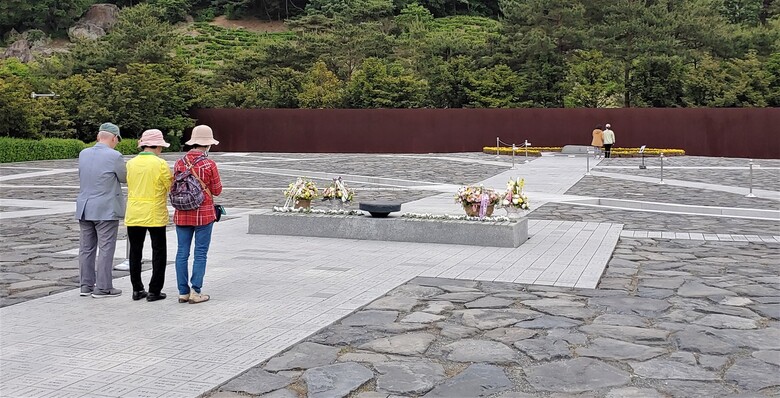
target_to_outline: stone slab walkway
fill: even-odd
[[[538,158],[513,170],[498,158],[480,154],[455,154],[427,158],[422,169],[415,169],[419,156],[382,156],[378,162],[365,155],[218,154],[228,183],[226,198],[237,204],[216,228],[205,290],[214,297],[205,305],[178,304],[172,299],[152,303],[131,301],[127,295],[106,301],[79,297],[74,290],[51,294],[73,268],[73,223],[65,211],[74,198],[73,171],[54,173],[55,168],[70,169],[74,161],[31,162],[27,177],[18,164],[0,167],[0,176],[22,176],[2,182],[0,210],[3,255],[0,294],[30,293],[0,310],[0,396],[169,397],[269,395],[275,397],[318,396],[384,397],[457,396],[525,397],[530,396],[728,396],[742,393],[769,396],[780,394],[774,375],[778,374],[779,271],[775,221],[595,209],[566,202],[583,198],[616,197],[625,188],[617,177],[589,192],[584,158]],[[390,195],[423,195],[405,211],[454,212],[453,192],[443,194],[454,184],[478,182],[501,189],[508,176],[525,176],[534,211],[529,214],[530,241],[516,249],[246,235],[245,212],[275,204],[286,172],[268,173],[273,168],[300,170],[302,160],[310,171],[381,176],[376,186],[404,180]],[[643,200],[677,202],[719,191],[704,184],[676,196],[642,186]],[[175,296],[173,268],[169,266],[165,291]],[[694,159],[691,166],[721,167],[717,161]],[[130,292],[128,279],[117,272],[116,286]],[[3,218],[34,209],[58,212]],[[262,190],[230,186],[231,180],[259,186]],[[626,166],[632,159],[607,159],[604,163]],[[323,382],[344,374],[335,390]],[[489,385],[490,389],[475,391],[464,388]],[[545,179],[544,169],[557,176]],[[593,383],[595,374],[608,376]]]

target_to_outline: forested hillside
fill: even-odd
[[[68,31],[96,1],[90,0],[5,0],[0,3],[0,28],[5,48],[26,50],[33,59],[8,58],[0,61],[0,136],[91,138],[97,125],[106,120],[117,121],[130,136],[152,127],[164,130],[173,138],[192,124],[187,111],[199,107],[321,108],[598,107],[755,107],[780,106],[780,1],[776,0],[189,0],[117,0],[118,18],[99,38],[68,40]],[[226,28],[213,22],[216,17],[252,21],[284,21],[271,30]],[[57,93],[57,97],[31,98],[31,93]]]

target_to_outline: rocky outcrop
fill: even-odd
[[[31,45],[29,41],[23,38],[20,38],[10,45],[2,55],[2,59],[14,57],[20,59],[22,63],[26,63],[32,60],[32,56]]]
[[[89,9],[76,24],[68,29],[68,36],[72,41],[79,40],[94,40],[106,35],[116,23],[119,15],[119,7],[113,4],[94,4]]]

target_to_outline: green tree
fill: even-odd
[[[428,30],[428,27],[433,20],[433,16],[429,10],[416,3],[407,4],[394,19],[396,24],[402,32],[407,33],[424,32]]]
[[[764,107],[768,105],[767,99],[778,95],[769,91],[773,84],[773,80],[777,77],[770,76],[768,72],[760,62],[755,52],[751,51],[742,59],[733,59],[726,61],[725,68],[726,69],[724,85],[724,92],[721,99],[717,101],[714,105],[724,107]]]
[[[30,29],[40,29],[52,33],[63,32],[77,20],[95,1],[91,0],[3,0],[0,4],[0,32],[5,32],[15,29],[19,31]]]
[[[475,64],[473,60],[464,56],[457,56],[451,59],[445,60],[440,58],[436,58],[432,61],[433,65],[423,68],[424,76],[429,81],[429,96],[432,106],[439,108],[462,108],[470,101],[468,91],[471,86],[473,71]]]
[[[349,80],[352,74],[365,58],[372,57],[382,58],[393,51],[392,37],[382,32],[378,23],[372,22],[363,22],[352,24],[339,24],[332,31],[308,37],[304,43],[305,51],[318,59],[323,60],[331,70],[335,72],[340,79]]]
[[[8,77],[0,77],[0,136],[14,137],[19,138],[34,138],[39,137],[39,131],[41,122],[41,118],[37,111],[37,105],[34,99],[31,98],[30,93],[34,91],[31,86],[20,78],[13,76]]]
[[[393,15],[394,6],[391,0],[310,0],[306,6],[306,14],[311,15],[319,14],[330,18],[341,19],[347,22],[357,22],[374,20]]]
[[[642,56],[635,61],[634,72],[631,78],[630,89],[633,99],[638,106],[657,107],[675,107],[683,104],[684,87],[684,70],[681,60],[677,57],[655,56]]]
[[[633,105],[631,94],[631,77],[635,60],[645,54],[653,54],[657,55],[672,54],[676,51],[678,43],[674,36],[674,30],[675,26],[672,19],[673,14],[669,10],[669,5],[662,1],[624,0],[617,2],[606,0],[597,0],[589,3],[589,7],[593,7],[600,12],[600,23],[596,26],[595,35],[599,39],[595,44],[599,46],[606,55],[622,64],[624,92],[624,106],[629,107]]]
[[[490,68],[484,68],[474,72],[473,76],[470,82],[470,87],[466,89],[468,97],[467,107],[486,108],[497,108],[526,107],[532,105],[522,99],[525,89],[525,84],[522,78],[505,65],[497,65]]]
[[[768,88],[768,92],[766,96],[767,106],[776,107],[780,107],[780,52],[777,52],[768,57],[764,64],[764,70],[766,74],[770,79]]]
[[[620,65],[605,57],[602,52],[595,50],[579,50],[574,52],[569,62],[567,83],[570,88],[564,99],[565,107],[581,107],[596,108],[617,106],[615,99],[615,94],[620,93],[622,88],[619,82],[621,70]]]
[[[301,91],[298,95],[299,103],[302,108],[335,108],[340,106],[343,101],[342,83],[335,74],[328,69],[324,62],[319,61],[307,72],[302,85]]]
[[[98,72],[92,72],[82,75],[74,75],[56,84],[55,88],[60,91],[60,98],[69,115],[74,115],[74,124],[84,140],[95,139],[91,136],[99,124],[106,120],[112,120],[121,126],[127,137],[138,137],[145,129],[158,128],[173,138],[178,135],[186,128],[192,126],[192,119],[187,115],[191,105],[194,101],[197,91],[191,77],[191,72],[182,64],[129,64],[125,73],[113,68]]]
[[[757,25],[759,22],[759,16],[763,9],[764,0],[723,0],[719,7],[720,12],[731,22],[735,23],[751,25]]]
[[[229,82],[200,100],[203,107],[226,108],[271,108],[272,104],[270,100],[262,96],[263,92],[261,88],[262,83],[259,79],[245,82]]]
[[[500,4],[504,15],[503,42],[509,57],[502,61],[525,76],[527,88],[525,95],[534,106],[547,107],[562,107],[565,80],[567,74],[565,58],[568,53],[581,47],[583,39],[589,34],[584,20],[585,8],[580,1],[556,0],[502,0]]]
[[[427,99],[426,94],[428,90],[427,82],[407,73],[402,66],[396,63],[387,64],[382,60],[375,58],[366,58],[360,68],[353,75],[346,88],[345,99],[347,106],[351,108],[419,108],[427,105]]]
[[[187,16],[189,15],[192,10],[192,4],[191,0],[148,0],[148,4],[158,9],[159,15],[165,20],[170,23],[175,23],[185,21]]]
[[[163,63],[169,60],[178,39],[177,35],[170,24],[162,20],[158,10],[147,4],[140,4],[122,10],[117,23],[103,40],[109,47],[109,52],[114,61],[113,66],[121,67],[133,63]]]

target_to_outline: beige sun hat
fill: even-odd
[[[148,147],[152,146],[156,146],[169,147],[170,145],[169,143],[165,142],[163,134],[160,130],[156,129],[151,129],[144,131],[138,143],[138,148],[146,146]]]
[[[213,137],[213,131],[209,126],[205,125],[199,125],[193,128],[192,133],[190,140],[185,143],[187,145],[196,145],[203,146],[214,145],[218,145],[219,141],[215,140]]]

